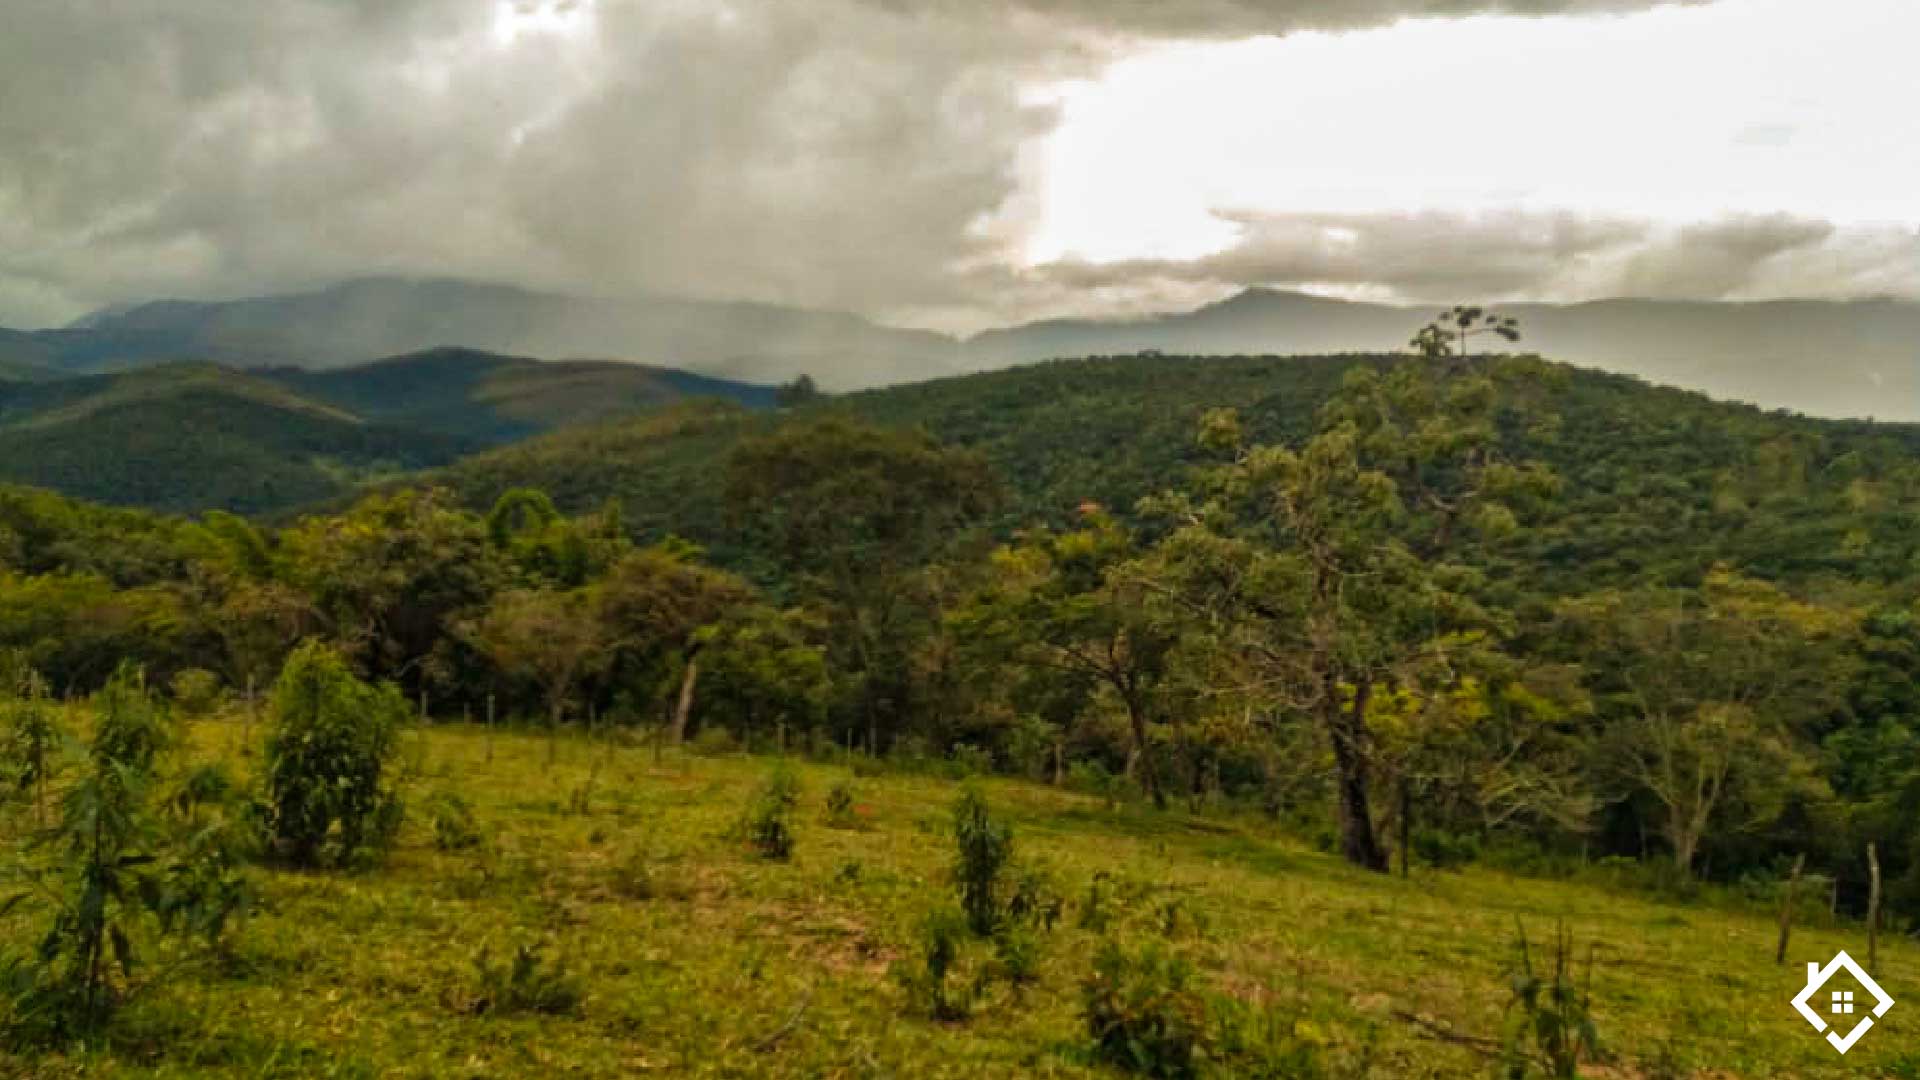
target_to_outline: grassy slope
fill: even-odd
[[[1096,800],[1022,782],[987,781],[991,804],[1015,823],[1019,852],[1047,863],[1074,902],[1047,944],[1041,982],[1016,1001],[1000,990],[965,1024],[939,1024],[908,1015],[886,968],[911,947],[919,918],[944,901],[951,782],[900,774],[854,781],[869,828],[837,831],[819,822],[823,792],[845,769],[807,765],[795,860],[786,866],[753,859],[724,833],[771,764],[766,758],[683,758],[562,739],[553,766],[543,739],[443,727],[412,739],[410,798],[448,788],[471,800],[490,840],[481,852],[442,854],[414,822],[384,868],[357,874],[265,873],[263,910],[250,921],[229,971],[201,971],[136,1006],[117,1049],[58,1061],[16,1062],[36,1076],[530,1076],[534,1075],[1101,1076],[1079,1057],[1078,984],[1097,939],[1076,926],[1078,901],[1101,870],[1121,881],[1115,932],[1136,944],[1159,936],[1160,910],[1176,898],[1203,928],[1174,935],[1215,992],[1272,999],[1347,1060],[1372,1039],[1374,1076],[1487,1075],[1481,1052],[1427,1035],[1406,1013],[1472,1036],[1498,1033],[1515,920],[1539,941],[1564,917],[1579,944],[1594,943],[1597,1021],[1617,1064],[1588,1075],[1631,1076],[1669,1040],[1702,1076],[1882,1076],[1920,1040],[1920,1009],[1904,1002],[1843,1061],[1788,1008],[1805,960],[1864,946],[1854,929],[1798,931],[1788,966],[1773,965],[1774,928],[1767,916],[1671,906],[1583,886],[1509,878],[1489,871],[1416,875],[1411,882],[1355,872],[1248,819],[1107,810]],[[578,1017],[467,1015],[478,948],[499,954],[518,942],[544,942],[586,982]],[[1882,982],[1899,999],[1920,983],[1920,948],[1896,940],[1882,945]],[[652,856],[657,897],[631,900],[615,887],[617,865],[637,850]],[[202,754],[231,753],[233,724],[198,728]],[[566,810],[595,758],[602,763],[589,813]]]

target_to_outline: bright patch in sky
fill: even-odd
[[[496,0],[492,32],[495,43],[501,46],[510,46],[527,36],[544,34],[549,35],[574,36],[585,32],[592,24],[592,0]]]
[[[1536,19],[1415,20],[1383,30],[1169,46],[1119,62],[1100,79],[1058,88],[1063,120],[1041,152],[1040,225],[1026,252],[1030,260],[1198,257],[1229,246],[1238,229],[1216,211],[1387,213],[1413,211],[1566,210],[1688,223],[1734,214],[1794,214],[1846,223],[1920,223],[1920,75],[1911,55],[1920,37],[1920,2],[1912,0],[1724,0],[1711,6],[1665,8],[1628,16]]]

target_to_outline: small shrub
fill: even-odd
[[[425,807],[431,828],[435,848],[444,852],[465,851],[479,846],[483,839],[477,820],[465,799],[453,792],[440,792],[429,798]]]
[[[230,806],[240,796],[240,786],[222,762],[201,763],[192,769],[180,780],[167,800],[167,807],[180,817],[190,822],[197,822],[205,809]]]
[[[857,779],[872,779],[883,775],[886,771],[884,763],[880,759],[864,756],[855,756],[850,759],[848,766],[853,776]]]
[[[213,713],[220,703],[221,693],[221,683],[218,675],[204,669],[190,668],[176,673],[170,683],[169,687],[174,704],[185,716],[198,717]]]
[[[1460,867],[1476,861],[1480,855],[1480,843],[1478,837],[1467,833],[1455,833],[1434,829],[1421,829],[1414,832],[1412,839],[1412,852],[1421,861],[1435,868],[1444,869]]]
[[[1080,905],[1077,924],[1080,929],[1096,932],[1104,932],[1110,924],[1111,916],[1109,903],[1111,875],[1103,870],[1095,873],[1090,881]]]
[[[855,828],[860,824],[855,812],[855,797],[851,786],[845,779],[837,782],[829,789],[826,798],[826,823],[831,827],[846,829]]]
[[[1551,1078],[1575,1078],[1581,1058],[1597,1059],[1600,1051],[1597,1031],[1591,1012],[1590,990],[1575,985],[1571,972],[1571,936],[1562,924],[1555,932],[1551,971],[1544,975],[1535,972],[1524,927],[1519,928],[1517,945],[1518,957],[1511,974],[1511,990],[1501,1062],[1504,1075],[1515,1080],[1531,1075],[1532,1065],[1539,1064]]]
[[[964,1019],[970,1012],[977,988],[963,984],[956,977],[967,928],[965,920],[952,910],[942,909],[929,915],[922,925],[920,947],[917,958],[896,963],[893,970],[913,1009],[936,1020],[951,1021]]]
[[[1134,1073],[1173,1080],[1194,1077],[1206,1056],[1210,1039],[1207,999],[1191,988],[1192,970],[1183,959],[1153,946],[1131,955],[1110,940],[1098,951],[1093,970],[1082,986],[1084,1020],[1097,1059]]]
[[[497,964],[492,962],[489,952],[483,949],[475,958],[478,988],[468,1010],[477,1014],[531,1012],[552,1015],[571,1015],[576,1013],[584,996],[580,981],[570,974],[562,961],[546,962],[540,946],[517,945],[511,960]]]
[[[1264,1080],[1314,1080],[1331,1075],[1322,1047],[1315,1040],[1302,1037],[1300,1019],[1295,1012],[1274,1008],[1270,997],[1256,1005],[1233,997],[1214,997],[1208,1003],[1215,1025],[1213,1055],[1229,1067],[1231,1075]],[[1339,1074],[1360,1077],[1370,1075],[1363,1061]]]
[[[185,838],[169,832],[151,809],[156,763],[172,739],[137,667],[123,664],[96,699],[97,718],[82,774],[64,795],[54,824],[21,848],[10,861],[8,877],[29,885],[26,893],[3,898],[6,910],[21,904],[45,909],[45,928],[29,951],[0,950],[0,1038],[13,1045],[45,1045],[90,1036],[104,1027],[122,1002],[141,960],[150,923],[157,923],[158,935],[183,934],[215,943],[246,895],[230,848],[220,842],[219,830],[200,830]],[[157,969],[147,976],[148,984],[166,979],[172,969]]]
[[[982,937],[992,935],[1003,919],[1002,875],[1013,855],[1011,832],[1007,827],[993,822],[984,799],[977,789],[969,787],[962,791],[954,809],[953,826],[956,854],[953,875],[963,912],[973,933]]]
[[[1032,927],[1018,923],[1010,922],[1002,926],[994,937],[994,949],[999,975],[1018,988],[1037,981],[1044,950],[1042,939]]]
[[[337,654],[317,642],[307,642],[288,659],[273,692],[273,724],[266,747],[268,815],[271,837],[277,849],[294,865],[310,866],[345,861],[386,843],[400,822],[400,803],[384,775],[397,749],[398,732],[408,713],[408,705],[390,684],[372,686],[354,677]]]
[[[783,764],[776,767],[756,793],[743,825],[747,842],[763,858],[785,861],[791,857],[795,840],[792,825],[792,815],[799,798],[800,790],[796,775]]]
[[[701,728],[689,742],[689,749],[696,754],[708,757],[719,757],[736,753],[739,749],[739,743],[730,730],[718,724],[712,724]]]
[[[1029,863],[1016,866],[1011,875],[1011,888],[1006,905],[1006,912],[1011,920],[1030,925],[1049,932],[1055,928],[1064,912],[1065,901],[1056,887],[1052,876],[1041,866]]]
[[[48,792],[60,762],[60,750],[66,735],[58,719],[58,713],[36,674],[22,675],[21,697],[7,700],[7,687],[0,685],[0,785],[4,785],[4,794],[30,801],[37,820],[44,825],[48,811]]]

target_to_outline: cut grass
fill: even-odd
[[[1164,936],[1196,963],[1209,992],[1274,1003],[1336,1065],[1370,1055],[1373,1076],[1487,1076],[1491,1064],[1475,1041],[1500,1035],[1517,923],[1538,943],[1564,918],[1582,961],[1593,946],[1593,1005],[1611,1062],[1591,1075],[1641,1076],[1665,1053],[1710,1077],[1906,1075],[1920,1038],[1920,952],[1903,939],[1882,940],[1879,975],[1899,1005],[1843,1060],[1789,1008],[1809,960],[1866,948],[1858,930],[1797,929],[1788,965],[1772,963],[1776,927],[1766,914],[1683,907],[1567,882],[1519,879],[1480,869],[1397,878],[1357,872],[1248,818],[1105,809],[1100,800],[1015,781],[981,781],[996,817],[1012,823],[1019,856],[1046,864],[1071,906],[1045,944],[1033,985],[992,990],[964,1023],[938,1023],[911,1014],[888,966],[913,952],[926,913],[951,903],[949,818],[956,784],[896,773],[851,780],[864,829],[820,825],[826,794],[846,768],[795,762],[803,787],[791,862],[759,860],[731,828],[774,762],[769,758],[669,756],[657,764],[652,749],[563,739],[553,766],[542,736],[499,734],[441,726],[410,736],[408,794],[416,807],[431,791],[455,791],[471,805],[481,838],[471,850],[439,851],[424,814],[410,821],[383,867],[358,873],[258,872],[263,900],[225,963],[191,969],[135,999],[106,1047],[0,1065],[35,1076],[734,1076],[1091,1076],[1078,993],[1100,939],[1075,917],[1097,873],[1115,934],[1136,942]],[[563,965],[584,995],[571,1014],[475,1011],[478,954],[508,957],[522,944]],[[201,757],[231,755],[234,727],[210,722],[194,732]],[[568,808],[595,755],[603,758],[589,811]],[[0,925],[8,942],[24,941],[29,926],[18,912]],[[633,860],[644,862],[647,888],[631,887]]]

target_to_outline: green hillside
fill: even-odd
[[[320,372],[283,367],[255,373],[309,398],[329,403],[368,419],[497,445],[569,425],[600,421],[698,396],[711,396],[758,408],[772,405],[772,388],[711,378],[644,365],[602,361],[545,361],[458,348],[445,348],[399,356],[356,367]]]
[[[775,417],[708,407],[562,432],[466,460],[433,476],[479,507],[515,486],[543,487],[567,510],[590,510],[612,495],[622,499],[628,524],[644,536],[676,533],[709,545],[721,559],[746,560],[724,516],[714,469],[728,447],[742,435],[828,413],[843,412],[886,425],[923,428],[942,441],[983,451],[1012,494],[996,523],[1001,532],[1032,522],[1064,523],[1088,500],[1126,515],[1140,497],[1181,484],[1203,457],[1194,440],[1200,416],[1213,407],[1236,407],[1255,440],[1292,441],[1308,432],[1316,410],[1354,365],[1391,362],[1377,358],[1191,358],[1137,356],[1060,361],[849,395]],[[1542,395],[1557,431],[1509,434],[1515,451],[1546,460],[1563,480],[1563,491],[1519,549],[1499,555],[1498,565],[1553,593],[1629,580],[1691,582],[1717,560],[1769,578],[1806,581],[1841,575],[1882,582],[1903,579],[1920,567],[1920,426],[1820,420],[1726,403],[1616,375],[1559,367]]]
[[[451,463],[462,455],[556,428],[639,412],[703,395],[757,407],[771,403],[773,389],[636,365],[589,362],[555,363],[445,348],[324,374],[291,368],[244,372],[209,364],[175,364],[110,375],[9,381],[0,367],[0,481],[42,486],[84,499],[164,510],[224,509],[246,513],[272,512],[341,498],[373,480]]]
[[[0,386],[0,480],[42,487],[98,502],[171,510],[225,509],[248,514],[332,498],[373,477],[447,463],[472,446],[452,437],[367,422],[331,406],[304,399],[273,383],[207,365],[178,365],[121,376],[77,378],[39,384]]]
[[[732,830],[775,762],[736,754],[702,757],[624,745],[446,725],[408,735],[410,808],[458,791],[472,808],[473,843],[451,845],[426,810],[410,818],[383,867],[361,874],[260,870],[258,911],[226,960],[190,965],[128,1005],[124,1037],[59,1058],[0,1055],[0,1074],[117,1077],[399,1076],[843,1076],[1119,1078],[1094,1056],[1084,1001],[1102,947],[1165,953],[1192,967],[1191,986],[1174,1007],[1201,1010],[1216,1077],[1489,1077],[1500,1052],[1522,928],[1544,972],[1554,927],[1566,923],[1607,1064],[1584,1066],[1583,1077],[1802,1077],[1911,1076],[1920,1014],[1904,1001],[1844,1060],[1787,1007],[1808,960],[1863,948],[1863,934],[1810,902],[1787,965],[1773,963],[1774,914],[1760,906],[1675,905],[1590,883],[1521,879],[1494,870],[1416,871],[1412,881],[1357,871],[1246,816],[1106,808],[1098,797],[1020,781],[977,781],[1023,864],[1040,870],[1061,917],[1029,938],[1029,968],[1010,978],[1004,946],[963,935],[949,980],[965,1014],[935,1019],[901,982],[924,962],[929,915],[953,904],[951,813],[959,785],[933,774],[789,759],[801,781],[790,861],[758,859]],[[512,1005],[484,965],[504,966],[519,945],[539,948],[537,973],[559,973],[547,997]],[[192,760],[250,771],[238,716],[196,725]],[[1920,978],[1920,949],[1898,940],[1881,943],[1879,976],[1892,988]],[[836,785],[856,800],[844,820],[823,809]],[[29,931],[29,921],[0,912],[0,933]]]

